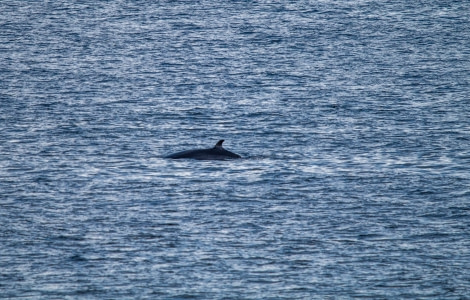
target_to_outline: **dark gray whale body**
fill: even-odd
[[[241,156],[224,149],[222,146],[223,140],[219,140],[216,145],[212,148],[206,149],[202,149],[188,150],[179,152],[165,156],[165,158],[178,159],[187,158],[201,160],[219,160],[234,159],[241,158]]]

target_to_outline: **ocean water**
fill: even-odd
[[[470,17],[470,6],[464,1],[98,1],[25,1],[0,1],[0,299],[318,299],[355,298],[388,299],[470,299]],[[220,139],[225,139],[225,148],[244,157],[240,160],[215,161],[171,160],[163,158],[166,154],[187,149],[212,147]]]

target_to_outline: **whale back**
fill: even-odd
[[[222,147],[223,140],[219,140],[216,145],[212,148],[206,149],[199,149],[187,150],[171,154],[164,158],[179,159],[188,158],[200,160],[219,160],[234,159],[241,158],[241,156],[227,150]]]

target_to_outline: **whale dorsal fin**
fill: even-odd
[[[225,141],[223,140],[219,140],[215,146],[214,148],[222,148],[222,143]]]

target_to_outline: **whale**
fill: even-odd
[[[219,140],[213,148],[203,149],[199,149],[187,150],[175,153],[165,156],[165,158],[174,159],[186,159],[207,160],[220,160],[237,159],[241,158],[241,156],[227,150],[222,147],[223,140]]]

